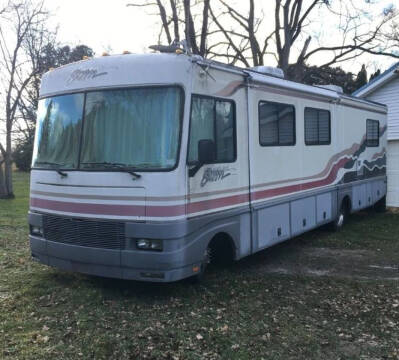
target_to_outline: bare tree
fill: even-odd
[[[79,61],[85,57],[94,57],[94,51],[89,47],[82,44],[72,48],[67,45],[61,45],[56,40],[56,34],[52,32],[48,32],[45,37],[40,39],[40,46],[35,42],[35,38],[30,37],[29,42],[29,60],[31,64],[35,64],[35,68],[39,70],[32,78],[24,93],[18,106],[18,116],[14,126],[13,149],[13,161],[18,170],[29,171],[32,156],[35,130],[36,126],[36,114],[38,105],[40,86],[40,80],[43,74],[49,70],[72,62]]]
[[[248,38],[249,46],[239,58],[243,56],[252,61],[253,65],[261,65],[265,63],[265,56],[273,55],[279,67],[293,79],[301,81],[299,69],[316,58],[327,59],[318,66],[326,68],[357,57],[365,53],[395,57],[399,57],[398,53],[393,50],[394,45],[392,41],[386,41],[386,34],[389,26],[397,17],[397,10],[392,6],[388,7],[379,15],[356,7],[352,0],[342,0],[333,2],[329,0],[314,0],[310,1],[298,0],[274,0],[274,28],[267,34],[258,30],[264,17],[254,17],[254,0],[248,0],[248,13],[240,13],[231,5],[222,0],[217,0],[225,9],[224,14],[229,15],[224,19],[214,19],[221,31],[231,35],[228,41],[234,42],[239,38]],[[329,22],[337,24],[333,36],[334,41],[328,38],[328,44],[319,42],[317,31],[310,25],[321,12],[330,18]],[[226,30],[232,20],[241,30],[241,32]],[[263,47],[258,45],[263,43]]]
[[[2,158],[0,169],[0,197],[13,197],[12,172],[12,140],[14,128],[19,116],[19,107],[21,103],[28,85],[35,76],[40,71],[36,62],[31,60],[34,54],[40,53],[40,49],[44,44],[44,39],[45,31],[44,24],[48,17],[48,13],[44,10],[43,2],[35,3],[29,0],[10,1],[0,16],[0,72],[2,88],[1,92],[4,111],[4,117],[0,118],[5,129],[4,133],[5,139],[0,141],[0,151]]]
[[[168,4],[161,0],[151,1],[144,0],[140,2],[135,2],[127,4],[128,7],[156,8],[157,12],[156,15],[161,19],[161,28],[158,40],[160,43],[164,33],[168,44],[175,40],[179,41],[181,38],[180,34],[183,33],[189,47],[193,54],[197,54],[202,56],[206,56],[206,45],[208,34],[208,27],[210,4],[210,0],[169,0]],[[196,25],[199,25],[200,31],[197,32]]]
[[[172,27],[178,29],[183,23],[185,35],[194,53],[211,58],[222,59],[230,63],[241,63],[246,66],[264,65],[272,57],[291,79],[300,80],[300,70],[315,59],[327,59],[319,66],[326,68],[354,58],[366,53],[395,57],[399,57],[398,53],[393,50],[393,41],[387,41],[386,33],[389,26],[398,17],[394,6],[387,7],[380,15],[356,7],[356,2],[349,0],[274,0],[263,6],[259,0],[246,0],[246,9],[228,0],[196,1],[190,6],[190,0],[170,0],[170,7],[166,6],[161,0],[154,1],[142,0],[143,1],[129,6],[152,7],[157,6],[162,23],[162,29],[159,40],[165,32],[168,41],[172,41]],[[330,18],[329,23],[335,23],[334,40],[320,41],[317,31],[312,24],[321,12]],[[267,5],[273,8],[267,15],[263,12]],[[201,32],[195,30],[195,24],[202,24]],[[195,9],[200,5],[204,8],[203,14]],[[200,51],[197,45],[199,40],[202,46]]]
[[[399,53],[399,19],[393,21],[390,27],[390,31],[388,31],[385,35],[385,39],[388,43],[389,42],[393,43],[393,46],[396,52]]]
[[[286,72],[288,69],[291,51],[294,44],[301,34],[305,22],[315,7],[320,4],[328,4],[328,0],[312,0],[307,8],[303,8],[303,0],[295,0],[292,2],[288,0],[283,4],[281,0],[276,0],[275,11],[275,31],[276,45],[278,57],[278,66]],[[310,36],[306,38],[296,63],[301,63],[307,51],[311,38]]]

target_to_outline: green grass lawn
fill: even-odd
[[[333,234],[323,230],[315,231],[246,259],[227,268],[212,270],[201,285],[193,286],[184,281],[171,284],[151,284],[99,278],[62,272],[30,261],[26,220],[28,207],[28,174],[15,172],[15,200],[0,200],[0,358],[9,359],[262,359],[399,359],[399,281],[376,280],[327,276],[307,276],[295,274],[272,274],[261,271],[270,256],[283,258],[295,248],[319,247],[335,249],[366,250],[377,254],[377,258],[392,264],[399,264],[399,214],[357,214],[341,233]]]

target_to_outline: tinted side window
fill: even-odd
[[[295,109],[293,105],[271,102],[261,101],[258,108],[259,118],[259,141],[262,146],[280,146],[295,145]]]
[[[375,120],[367,119],[366,126],[366,146],[371,147],[378,147],[379,145],[379,121]]]
[[[305,132],[305,145],[327,145],[331,143],[330,111],[325,110],[321,109],[310,108],[306,107],[304,112]]]
[[[216,163],[234,162],[236,157],[235,130],[235,111],[233,101],[215,99],[213,98],[193,95],[192,98],[190,124],[190,134],[188,156],[188,163],[195,163],[198,159],[198,142],[201,140],[214,140],[216,151]]]

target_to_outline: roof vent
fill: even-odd
[[[153,45],[149,46],[150,49],[163,53],[174,53],[181,54],[183,53],[191,55],[191,53],[188,47],[187,42],[188,41],[184,40],[178,41],[179,40],[174,40],[171,44],[167,45],[159,45],[161,44]]]
[[[339,86],[331,84],[327,84],[329,85],[313,85],[316,86],[330,90],[334,91],[338,93],[343,93],[343,88]]]
[[[249,70],[263,74],[270,75],[281,78],[284,78],[284,73],[282,69],[276,67],[266,66],[255,66],[250,68],[249,69]]]

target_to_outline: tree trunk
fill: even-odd
[[[3,167],[4,162],[2,163],[0,163],[0,198],[6,198],[7,192],[5,181],[5,179]]]
[[[4,168],[5,188],[6,192],[5,197],[10,198],[14,197],[13,191],[12,174],[12,137],[11,139],[13,120],[10,115],[11,111],[8,109],[6,109],[6,150],[4,154],[3,153],[4,159]]]
[[[289,59],[289,56],[286,51],[283,51],[281,56],[280,54],[279,58],[278,67],[282,69],[285,75],[288,71],[289,63],[288,57]]]
[[[13,190],[12,175],[12,160],[11,155],[12,154],[8,153],[5,158],[5,171],[4,175],[5,179],[5,184],[6,192],[5,197],[9,198],[13,198],[14,196]]]
[[[5,198],[13,198],[14,196],[13,192],[12,173],[12,152],[11,125],[12,123],[10,119],[8,119],[6,139],[6,150],[4,154],[3,153],[4,161],[4,186],[5,192],[3,196]]]

